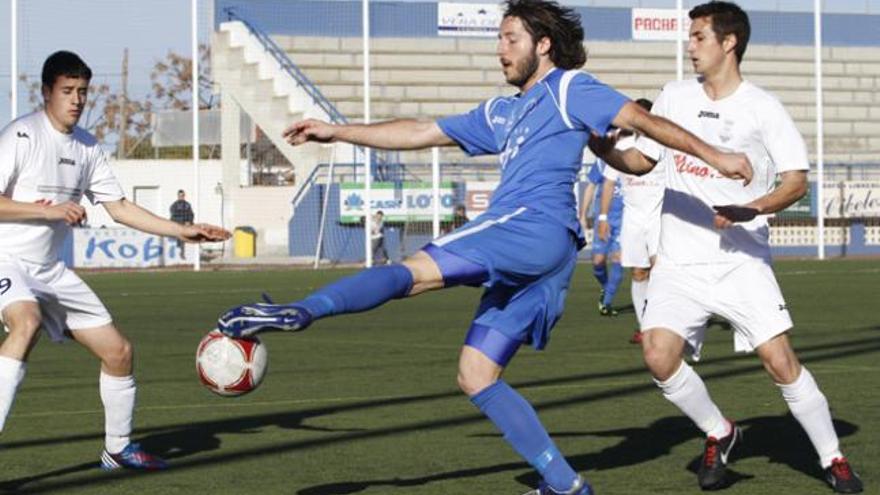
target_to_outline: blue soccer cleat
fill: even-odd
[[[218,320],[218,329],[225,335],[236,338],[252,336],[263,331],[295,331],[302,330],[311,324],[313,317],[305,308],[295,305],[286,305],[274,304],[270,298],[264,294],[265,303],[255,303],[238,306],[229,310],[220,316]]]
[[[116,454],[110,454],[106,449],[102,452],[101,459],[101,468],[105,470],[113,470],[121,468],[125,468],[134,470],[151,471],[163,470],[168,468],[168,464],[162,459],[145,451],[138,443],[130,443],[120,452]]]
[[[574,484],[568,491],[560,492],[555,491],[545,482],[541,480],[537,489],[528,492],[523,495],[594,495],[592,488],[583,476],[579,475],[578,476]]]

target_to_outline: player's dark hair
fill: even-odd
[[[90,81],[92,77],[92,71],[88,66],[77,54],[67,51],[57,51],[49,56],[44,62],[42,70],[42,84],[51,89],[59,76],[84,79]]]
[[[561,6],[556,2],[551,0],[507,0],[504,17],[516,17],[520,19],[536,45],[544,37],[550,38],[551,44],[549,56],[555,66],[566,70],[579,68],[585,64],[587,58],[586,51],[583,45],[584,35],[580,15],[570,8]]]
[[[649,112],[651,111],[653,104],[654,103],[650,100],[645,98],[640,98],[634,101],[637,104],[644,109]]]
[[[751,28],[748,16],[736,3],[720,1],[713,1],[696,6],[688,13],[691,20],[704,17],[710,17],[713,31],[720,44],[727,35],[733,34],[736,38],[735,54],[737,58],[737,62],[741,63],[749,41]]]

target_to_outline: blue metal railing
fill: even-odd
[[[241,15],[232,7],[226,7],[224,11],[229,21],[238,21],[244,24],[248,29],[261,43],[267,52],[279,63],[280,67],[292,77],[306,91],[313,101],[317,105],[328,115],[332,122],[344,124],[348,122],[347,118],[322,94],[320,90],[300,69],[297,65],[293,63],[287,55],[270,36]]]
[[[279,63],[280,67],[294,79],[320,108],[325,112],[333,123],[340,124],[347,124],[348,120],[323,94],[320,90],[287,55],[285,51],[265,32],[243,16],[232,7],[227,7],[223,10],[229,21],[238,21],[245,25],[248,29],[260,42],[266,51]],[[370,150],[373,163],[383,164],[387,168],[397,161],[398,152]],[[359,150],[363,151],[363,147],[357,146]]]

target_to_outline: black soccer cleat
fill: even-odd
[[[599,314],[602,316],[611,317],[618,316],[618,311],[609,304],[602,304],[600,303],[598,307]]]
[[[720,439],[711,436],[707,438],[704,449],[704,453],[700,465],[698,472],[698,484],[702,490],[714,490],[722,488],[725,486],[727,467],[731,452],[736,445],[742,441],[742,432],[740,428],[731,421],[731,433]]]
[[[836,493],[861,493],[863,490],[863,484],[856,472],[850,466],[846,458],[837,458],[832,461],[831,466],[825,469],[825,476],[826,480]]]

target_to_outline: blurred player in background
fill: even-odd
[[[132,345],[115,326],[109,313],[95,293],[59,259],[59,251],[71,228],[85,221],[85,210],[79,203],[84,195],[95,204],[101,204],[115,221],[145,232],[191,242],[225,240],[230,234],[221,228],[203,224],[183,225],[161,218],[126,200],[124,194],[95,138],[77,125],[86,103],[92,71],[75,53],[59,51],[46,58],[42,72],[43,109],[17,119],[0,132],[0,316],[8,334],[0,347],[0,430],[4,426],[19,385],[24,378],[27,358],[38,339],[41,327],[56,342],[69,336],[93,353],[101,362],[99,386],[105,413],[105,448],[100,459],[103,469],[127,468],[145,470],[165,469],[166,463],[130,441],[135,403],[136,387],[132,372]]]
[[[625,174],[610,166],[606,166],[603,171],[605,180],[600,203],[600,213],[613,212],[616,190],[622,195],[623,209],[619,240],[621,266],[631,268],[631,297],[637,320],[640,326],[650,271],[654,263],[659,242],[660,230],[660,214],[665,183],[665,171],[663,167],[656,167],[648,174],[641,176]],[[635,141],[635,136],[626,130],[618,136],[617,149],[631,148]],[[610,237],[614,235],[613,227],[607,225],[599,225],[599,237]],[[635,102],[650,112],[653,103],[646,99],[639,99]],[[630,339],[631,343],[641,343],[641,333],[638,327]]]
[[[506,81],[520,90],[515,96],[490,98],[471,112],[435,121],[398,120],[368,125],[330,125],[313,119],[292,124],[284,134],[290,144],[343,141],[383,149],[410,149],[458,145],[471,155],[499,154],[502,171],[501,181],[486,212],[452,232],[433,241],[402,263],[371,268],[323,287],[302,300],[287,304],[250,304],[233,308],[219,318],[218,329],[231,336],[252,335],[264,330],[302,330],[319,318],[368,310],[389,301],[459,284],[486,287],[459,356],[458,384],[475,406],[502,432],[505,441],[542,476],[536,493],[582,495],[593,493],[584,478],[578,475],[555,446],[531,405],[501,378],[502,372],[523,343],[542,350],[562,312],[577,252],[585,244],[577,219],[573,185],[589,133],[605,134],[611,125],[636,129],[673,147],[686,149],[737,177],[750,177],[751,169],[744,155],[720,153],[663,119],[657,119],[619,93],[577,69],[586,61],[580,17],[572,10],[544,0],[508,0],[496,49]]]
[[[587,174],[588,184],[583,193],[579,215],[579,220],[583,229],[587,230],[587,217],[592,212],[593,239],[591,249],[591,255],[593,274],[600,286],[598,309],[601,316],[617,316],[617,311],[611,306],[623,277],[623,270],[620,263],[620,252],[619,235],[623,209],[623,201],[619,186],[612,187],[608,208],[601,210],[601,202],[605,181],[603,173],[607,165],[597,158]],[[610,260],[610,271],[608,266]]]
[[[669,118],[718,147],[746,153],[755,168],[755,180],[747,187],[718,175],[693,154],[677,152],[640,136],[634,148],[622,152],[614,147],[613,139],[593,139],[592,150],[623,171],[645,173],[658,163],[665,168],[667,180],[662,209],[661,241],[656,264],[652,271],[642,323],[644,360],[664,396],[679,408],[708,436],[698,474],[698,485],[705,490],[726,486],[726,466],[734,447],[742,441],[742,430],[720,412],[699,375],[681,358],[685,351],[700,353],[707,320],[715,313],[732,323],[736,351],[756,351],[793,415],[807,433],[816,451],[828,482],[837,493],[861,493],[863,484],[841,452],[826,399],[810,372],[798,361],[787,335],[793,323],[771,267],[767,215],[783,210],[806,194],[809,163],[805,143],[785,109],[775,97],[742,78],[739,68],[751,31],[747,14],[734,3],[711,2],[692,8],[688,52],[699,79],[668,83],[652,108],[655,114]],[[782,182],[773,189],[777,173]]]

